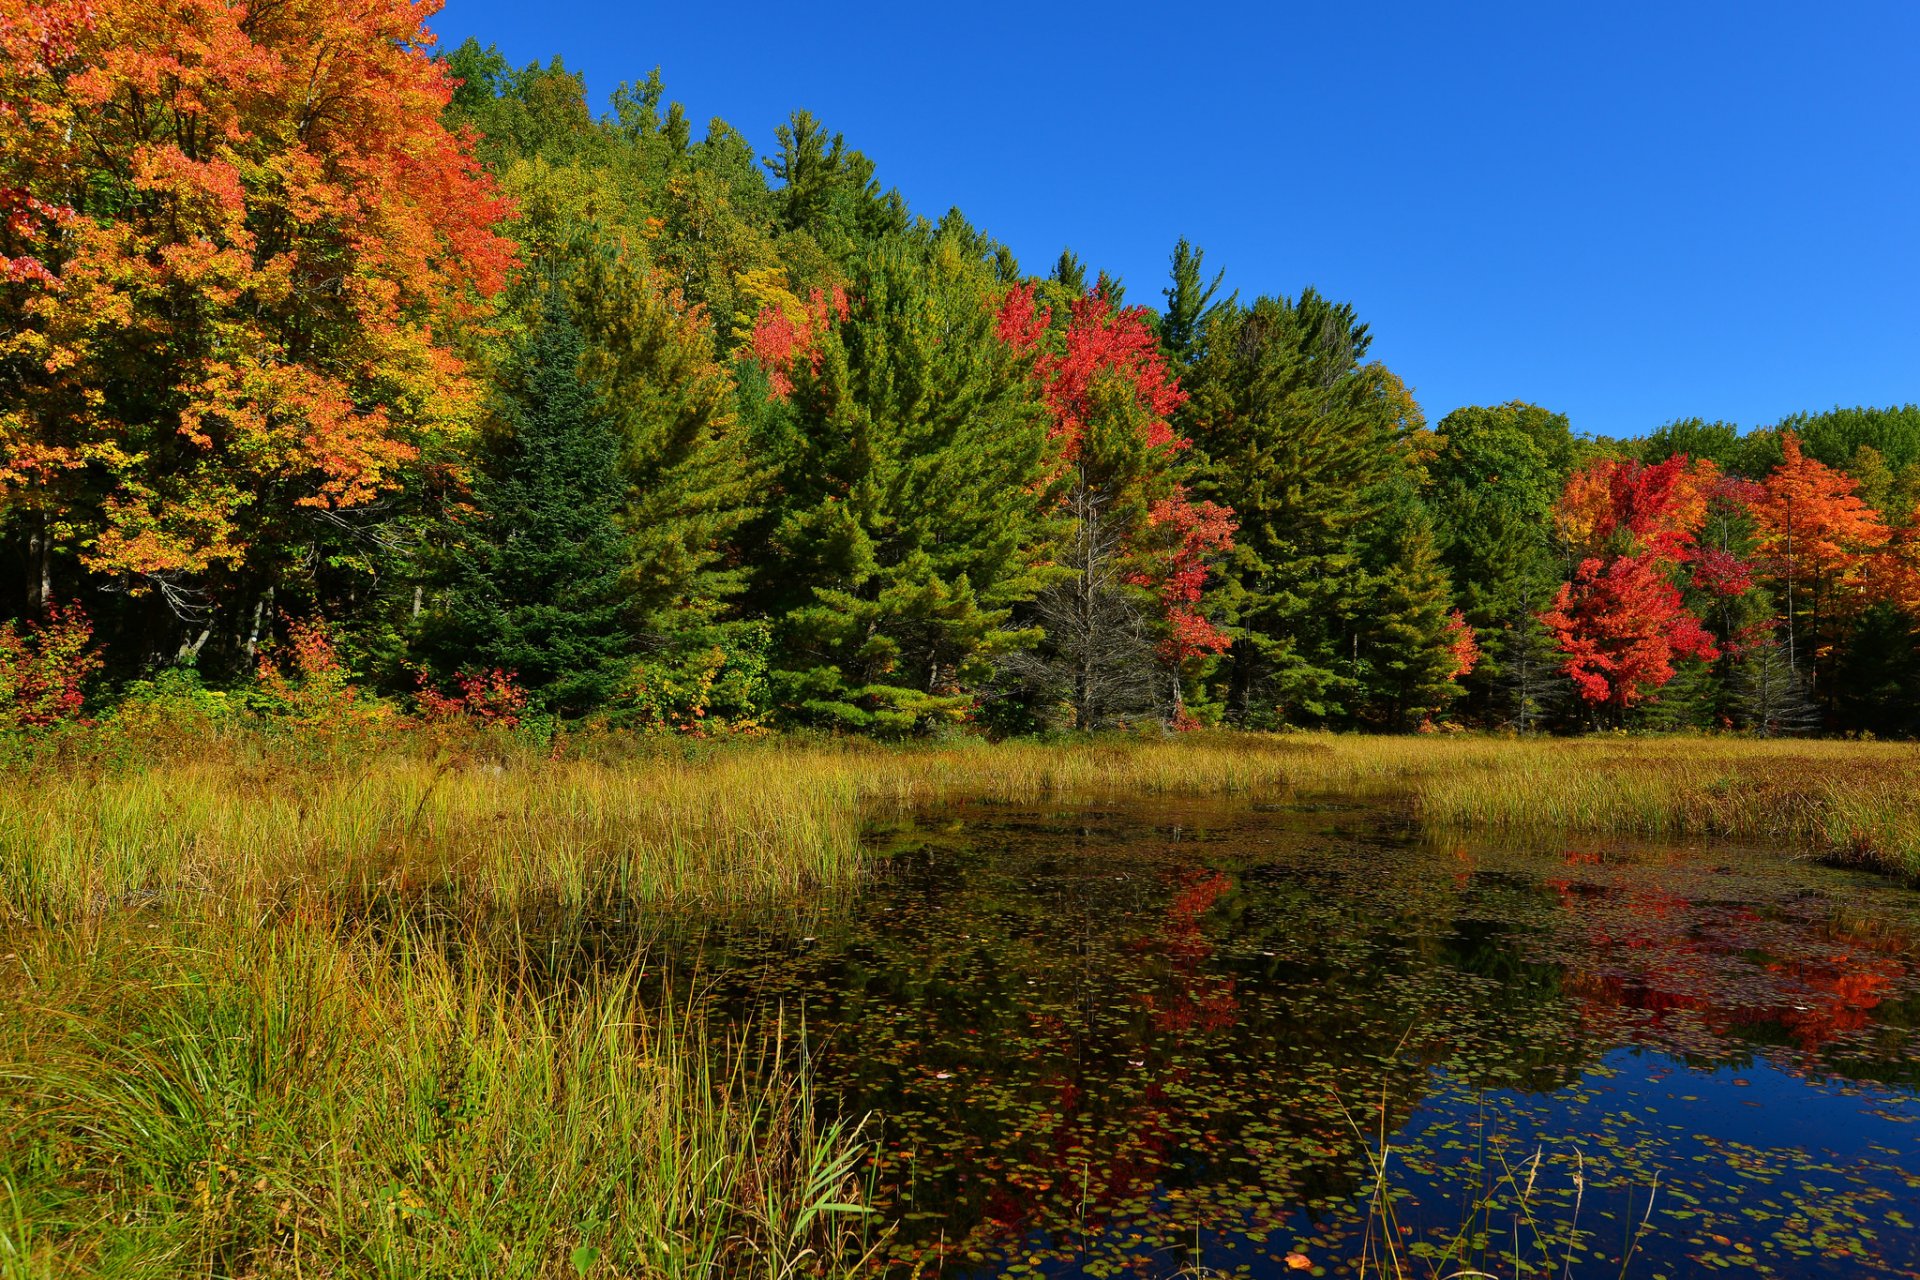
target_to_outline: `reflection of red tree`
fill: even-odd
[[[1583,1000],[1583,1016],[1590,1024],[1616,1020],[1621,1009],[1642,1015],[1646,1028],[1660,1028],[1673,1013],[1683,1012],[1713,1034],[1771,1024],[1786,1029],[1801,1052],[1810,1054],[1869,1027],[1872,1011],[1903,986],[1913,943],[1902,935],[1873,936],[1830,925],[1825,933],[1826,953],[1754,962],[1745,954],[1765,932],[1769,921],[1754,910],[1701,903],[1651,888],[1629,888],[1598,907],[1567,878],[1547,880],[1565,909],[1587,915],[1588,962],[1570,966],[1563,980],[1566,990]]]
[[[1046,1224],[1042,1197],[1063,1198],[1088,1206],[1083,1228],[1096,1233],[1106,1226],[1103,1207],[1137,1204],[1152,1195],[1165,1170],[1169,1153],[1186,1140],[1177,1130],[1191,1067],[1164,1067],[1140,1091],[1131,1109],[1093,1124],[1076,1119],[1083,1094],[1077,1079],[1062,1074],[1051,1083],[1058,1092],[1049,1113],[1058,1119],[1048,1136],[1047,1150],[1022,1152],[1018,1168],[987,1160],[998,1181],[986,1199],[984,1229],[1003,1241]],[[1210,1033],[1233,1026],[1240,1010],[1232,979],[1204,972],[1215,951],[1203,925],[1206,916],[1235,888],[1232,878],[1216,871],[1185,871],[1175,878],[1176,889],[1155,932],[1132,945],[1135,951],[1163,956],[1168,960],[1167,992],[1142,994],[1140,1001],[1149,1012],[1153,1037],[1165,1039],[1138,1046],[1133,1065],[1145,1069],[1150,1056],[1182,1061],[1181,1044],[1188,1032]],[[1058,1017],[1034,1015],[1031,1030],[1053,1041],[1043,1052],[1067,1062],[1076,1059],[1070,1028]],[[970,1241],[950,1243],[948,1251],[992,1245],[976,1231]]]
[[[1232,880],[1223,874],[1191,872],[1184,876],[1185,885],[1170,902],[1161,931],[1147,944],[1172,960],[1173,989],[1164,999],[1147,993],[1141,1000],[1152,1011],[1156,1029],[1163,1032],[1187,1030],[1197,1026],[1204,1031],[1218,1031],[1234,1024],[1239,1008],[1232,979],[1201,972],[1214,950],[1201,925],[1205,916],[1232,888]]]

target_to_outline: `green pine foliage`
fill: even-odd
[[[757,447],[772,471],[767,508],[750,537],[762,550],[751,595],[752,606],[773,620],[776,634],[775,700],[797,720],[884,733],[930,728],[964,718],[994,656],[1029,639],[1010,627],[1013,604],[1037,592],[1052,531],[1048,516],[1045,420],[1025,362],[995,335],[992,269],[944,238],[925,246],[896,238],[873,249],[849,291],[858,302],[820,336],[813,360],[799,360],[792,395],[781,401],[756,390]]]
[[[1517,686],[1506,677],[1509,650],[1534,643],[1526,634],[1557,588],[1564,566],[1553,540],[1553,509],[1580,450],[1566,417],[1527,403],[1516,402],[1499,406],[1461,408],[1447,415],[1436,428],[1425,462],[1424,502],[1433,514],[1444,562],[1458,594],[1458,605],[1479,638],[1483,659],[1465,681],[1465,712],[1491,724],[1531,719],[1534,713],[1515,699],[1533,696],[1531,672]]]
[[[1405,512],[1391,535],[1399,553],[1379,582],[1375,606],[1357,649],[1366,671],[1355,674],[1367,690],[1367,715],[1382,728],[1413,729],[1446,709],[1460,692],[1454,679],[1456,664],[1448,630],[1453,594],[1429,515],[1416,505]]]
[[[472,507],[446,560],[444,585],[422,627],[425,648],[445,674],[467,666],[509,671],[545,711],[576,716],[608,703],[623,682],[635,649],[628,588],[629,558],[618,520],[624,497],[616,429],[595,388],[581,376],[586,346],[557,288],[548,291],[532,332],[520,342],[498,377],[492,430],[474,482]]]
[[[1336,722],[1353,714],[1361,697],[1352,651],[1357,621],[1368,608],[1367,525],[1390,502],[1392,482],[1407,469],[1418,412],[1398,381],[1380,365],[1364,362],[1370,338],[1351,308],[1307,290],[1298,299],[1260,298],[1251,307],[1223,304],[1205,331],[1205,351],[1182,378],[1190,396],[1178,424],[1195,444],[1194,495],[1232,507],[1240,520],[1234,548],[1222,571],[1221,600],[1236,636],[1221,666],[1217,692],[1229,719],[1248,725]]]

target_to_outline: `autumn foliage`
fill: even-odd
[[[424,450],[461,432],[474,400],[467,369],[443,340],[444,325],[472,316],[501,285],[515,255],[493,227],[510,212],[471,155],[471,140],[440,123],[452,89],[422,23],[438,6],[403,0],[289,0],[285,3],[0,0],[0,317],[0,355],[12,371],[0,419],[0,505],[37,511],[55,538],[96,574],[125,576],[132,591],[271,554],[266,533],[306,510],[352,509],[394,489]]]
[[[78,605],[52,606],[44,618],[21,625],[11,621],[0,623],[0,729],[45,728],[77,717],[83,705],[85,681],[100,667],[100,656],[92,645],[92,625]]]
[[[1587,552],[1542,618],[1564,655],[1562,669],[1584,701],[1619,712],[1645,700],[1674,677],[1676,658],[1714,659],[1720,651],[1698,617],[1687,608],[1676,582],[1698,555],[1697,535],[1720,477],[1713,464],[1677,455],[1651,467],[1635,460],[1601,459],[1570,476],[1556,514],[1561,535],[1571,547]],[[1716,561],[1712,572],[1725,576],[1733,569]]]
[[[1230,640],[1200,610],[1210,560],[1232,547],[1233,511],[1211,501],[1195,502],[1172,472],[1175,459],[1192,444],[1174,431],[1168,418],[1187,400],[1164,356],[1143,308],[1118,308],[1101,289],[1089,292],[1069,303],[1064,325],[1055,331],[1049,310],[1038,303],[1032,285],[1009,289],[1000,306],[998,325],[1002,340],[1033,358],[1033,372],[1050,413],[1050,434],[1062,469],[1078,469],[1082,483],[1110,490],[1101,497],[1111,507],[1146,498],[1144,516],[1129,542],[1135,562],[1128,580],[1156,594],[1166,626],[1161,655],[1173,665],[1226,650]],[[1129,440],[1091,442],[1099,420],[1115,416],[1110,396],[1124,401],[1121,415]]]

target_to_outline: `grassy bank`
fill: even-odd
[[[870,1240],[858,1203],[859,1133],[815,1114],[802,1081],[637,995],[632,975],[589,975],[558,987],[518,981],[513,920],[523,910],[641,901],[726,902],[844,886],[859,874],[861,825],[888,811],[950,798],[1020,801],[1237,794],[1263,799],[1359,793],[1435,824],[1542,834],[1720,835],[1920,875],[1920,751],[1910,745],[1705,739],[1538,741],[1205,734],[1169,741],[916,746],[780,741],[694,749],[601,738],[542,748],[502,736],[292,743],[245,735],[25,753],[0,774],[0,1280],[48,1276],[625,1276],[850,1274]]]
[[[1920,874],[1920,748],[1904,744],[1678,739],[1512,740],[1474,737],[1380,738],[1217,734],[1172,741],[889,748],[854,744],[752,744],[693,753],[595,748],[559,759],[490,742],[484,750],[407,743],[299,758],[246,741],[208,744],[175,758],[109,767],[82,757],[14,769],[0,811],[0,915],[49,924],[151,903],[204,920],[426,896],[477,908],[779,893],[847,880],[858,872],[860,824],[876,811],[957,796],[1011,800],[1196,794],[1296,795],[1353,790],[1407,802],[1428,823],[1517,831],[1711,835],[1776,842],[1788,851],[1864,862],[1897,874]]]

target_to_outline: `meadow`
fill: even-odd
[[[300,740],[243,730],[185,738],[63,739],[18,752],[5,766],[0,830],[0,1276],[813,1275],[857,1272],[881,1227],[862,1208],[860,1124],[817,1106],[788,1028],[747,1038],[708,1031],[673,996],[642,998],[635,968],[534,982],[516,922],[525,916],[676,904],[697,910],[804,897],[827,902],[860,879],[867,823],[945,800],[1025,802],[1235,794],[1257,802],[1355,796],[1423,824],[1529,834],[1720,837],[1920,876],[1920,749],[1908,744],[1718,738],[1527,740],[1474,736],[1189,735],[1181,738],[892,746],[829,739],[700,744],[588,737],[538,743],[502,732]]]

